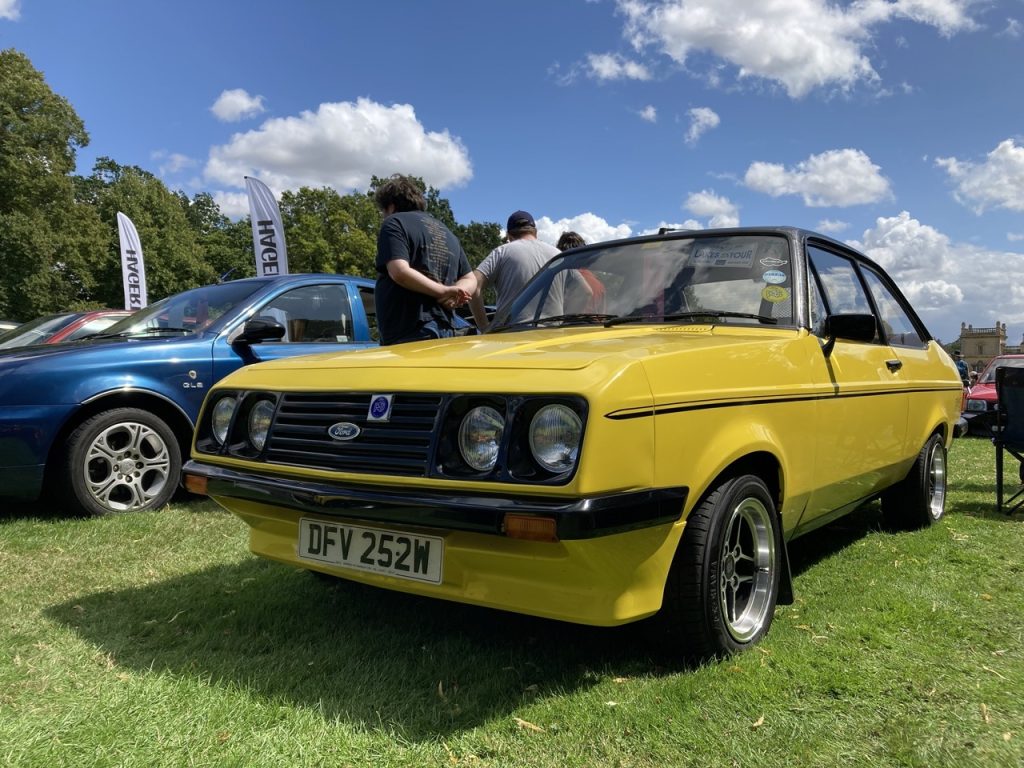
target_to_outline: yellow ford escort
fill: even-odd
[[[720,656],[748,648],[768,630],[776,603],[791,598],[787,542],[879,496],[888,522],[905,527],[928,526],[943,517],[946,492],[946,454],[960,415],[961,384],[954,365],[880,266],[837,241],[800,229],[780,227],[674,232],[577,248],[553,258],[484,334],[247,366],[219,382],[206,398],[186,472],[188,488],[207,494],[250,525],[250,549],[265,558],[389,589],[591,625],[617,625],[657,615],[658,632],[689,658]],[[250,340],[275,336],[273,322],[248,329]]]

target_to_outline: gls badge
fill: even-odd
[[[332,439],[342,441],[348,441],[353,439],[361,433],[360,427],[354,423],[346,422],[340,422],[331,425],[327,430],[328,434]]]

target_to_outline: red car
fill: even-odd
[[[995,376],[997,367],[1017,367],[1024,368],[1024,355],[1000,355],[991,360],[978,378],[977,382],[968,390],[965,399],[963,417],[967,420],[969,433],[984,436],[991,436],[991,428],[994,424],[997,401],[995,386]]]
[[[128,310],[99,309],[90,311],[61,313],[43,316],[32,321],[20,325],[0,335],[0,349],[4,349],[41,344],[51,344],[76,340],[94,333],[99,333],[117,321],[131,314]]]

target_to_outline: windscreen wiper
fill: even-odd
[[[76,341],[93,340],[116,338],[122,338],[126,336],[128,332],[115,333],[109,333],[99,332],[87,334],[76,339]]]
[[[519,322],[511,325],[505,325],[489,328],[487,332],[499,332],[534,327],[544,324],[557,322],[566,323],[582,323],[586,324],[605,323],[617,317],[611,314],[593,313],[571,313],[546,317]]]
[[[754,319],[767,324],[777,324],[779,319],[757,314],[736,312],[720,310],[705,311],[665,314],[630,315],[614,317],[605,321],[605,327],[610,327],[621,324],[651,322],[664,322],[689,319],[706,318],[735,318]]]

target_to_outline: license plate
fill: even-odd
[[[297,556],[302,559],[407,579],[437,584],[441,584],[444,549],[444,542],[442,538],[301,518]]]

